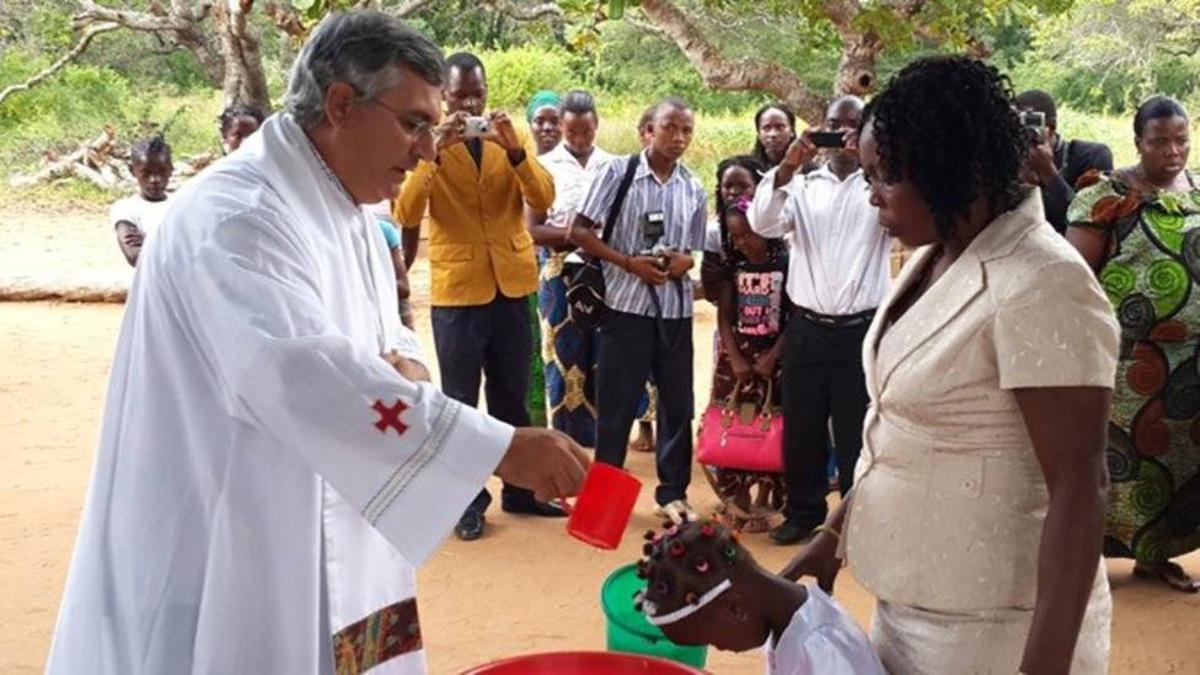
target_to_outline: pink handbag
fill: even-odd
[[[723,468],[779,473],[783,473],[783,417],[771,405],[771,383],[769,383],[764,406],[760,412],[753,404],[738,404],[739,381],[726,401],[710,403],[702,418],[699,431],[697,458],[700,463]]]

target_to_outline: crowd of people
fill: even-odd
[[[786,104],[770,103],[754,114],[752,147],[719,163],[712,200],[685,161],[698,121],[687,101],[672,97],[649,106],[635,130],[643,150],[622,156],[596,146],[599,111],[588,91],[536,92],[528,102],[524,124],[488,107],[488,71],[476,55],[456,52],[434,71],[412,70],[405,52],[396,61],[431,89],[386,99],[355,83],[342,101],[329,81],[322,109],[293,105],[266,121],[259,111],[231,107],[219,119],[222,142],[232,155],[213,170],[259,161],[265,144],[303,138],[302,130],[333,128],[314,142],[318,166],[376,228],[352,246],[378,246],[389,259],[396,322],[413,328],[408,277],[423,229],[428,241],[430,316],[443,396],[474,409],[483,390],[489,416],[512,428],[548,426],[609,465],[623,466],[631,447],[655,453],[657,513],[681,525],[698,519],[687,498],[695,451],[693,316],[697,299],[717,306],[709,404],[740,420],[782,420],[773,470],[706,464],[726,525],[788,546],[807,541],[782,576],[813,575],[829,591],[843,562],[879,601],[870,641],[889,672],[1106,672],[1111,603],[1101,555],[1134,558],[1136,574],[1194,593],[1200,584],[1171,559],[1200,548],[1200,377],[1196,357],[1200,307],[1190,296],[1200,277],[1200,187],[1187,169],[1190,121],[1180,103],[1162,95],[1143,102],[1132,123],[1139,163],[1115,170],[1107,146],[1060,136],[1054,99],[1039,90],[1016,94],[997,69],[966,57],[926,58],[906,66],[871,102],[844,95],[804,131]],[[160,137],[134,145],[131,166],[141,192],[112,208],[118,243],[129,264],[138,265],[142,244],[169,215],[170,148]],[[398,188],[356,191],[355,154],[336,147],[356,94],[403,134],[411,165],[381,163]],[[567,294],[581,259],[601,265],[606,311],[596,328],[575,321]],[[552,518],[566,513],[522,471],[508,471],[499,504],[505,512]],[[480,539],[492,495],[475,492],[453,526],[460,540]],[[388,360],[402,376],[420,380],[422,369],[409,354]],[[916,252],[894,281],[889,260],[896,243]],[[273,135],[246,152],[236,148],[261,126]],[[306,219],[346,217],[314,208]],[[842,497],[829,512],[829,490]]]

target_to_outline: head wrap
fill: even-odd
[[[561,99],[557,92],[550,90],[542,90],[535,93],[528,103],[526,110],[527,122],[531,123],[537,110],[543,107],[550,106],[557,107],[561,105]]]

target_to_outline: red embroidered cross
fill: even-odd
[[[377,400],[372,407],[379,415],[380,419],[373,424],[382,433],[386,433],[388,427],[393,427],[400,436],[408,429],[408,425],[401,421],[400,416],[409,407],[402,401],[397,399],[395,405],[390,407],[383,404],[381,400]]]

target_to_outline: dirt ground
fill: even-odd
[[[0,673],[32,673],[43,667],[90,472],[108,373],[122,310],[120,304],[0,303],[0,514]],[[512,517],[492,508],[487,537],[471,544],[449,539],[420,574],[420,608],[431,672],[440,675],[503,656],[536,651],[604,648],[604,620],[598,600],[601,583],[610,571],[638,557],[641,532],[658,524],[652,514],[653,460],[647,455],[633,455],[629,466],[646,484],[622,549],[614,552],[595,550],[566,536],[562,521]],[[119,288],[126,270],[101,216],[40,218],[26,214],[0,219],[0,288],[59,286],[78,290],[107,285]],[[1115,601],[1112,672],[1121,674],[1200,673],[1200,642],[1193,639],[1200,617],[1200,596],[1188,596],[1132,578],[1127,562],[1109,563]],[[706,401],[713,313],[702,309],[696,325],[697,401]],[[848,573],[842,575],[835,597],[866,627],[874,604]],[[765,669],[758,653],[733,654],[711,651],[707,668],[716,673],[760,673]],[[745,538],[760,562],[777,570],[796,549],[771,546],[762,534]],[[705,511],[716,505],[709,488],[697,472],[689,496]],[[431,355],[427,311],[418,307],[418,329]],[[1200,553],[1181,560],[1193,574],[1200,574]],[[427,269],[419,264],[413,286],[427,289]]]

